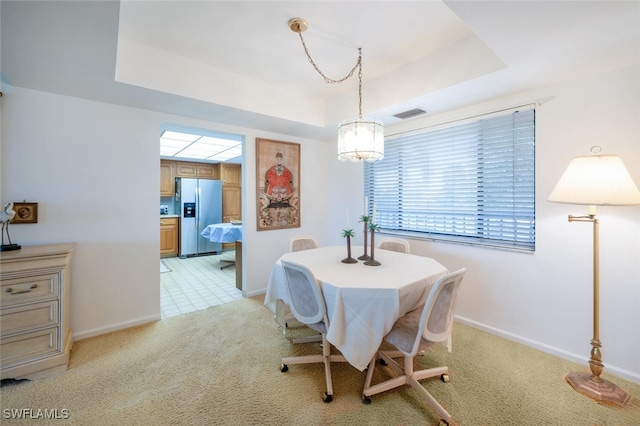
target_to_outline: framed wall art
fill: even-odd
[[[14,202],[13,209],[16,213],[11,222],[12,224],[16,224],[37,223],[38,215],[38,204],[30,202]]]
[[[257,216],[257,231],[300,227],[300,144],[266,139],[256,138]]]

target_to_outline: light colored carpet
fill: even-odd
[[[2,425],[56,424],[89,425],[396,425],[437,424],[437,418],[419,399],[416,392],[408,387],[374,396],[370,405],[361,404],[361,393],[365,375],[344,362],[333,365],[334,400],[330,405],[321,401],[325,387],[322,365],[292,365],[286,374],[278,370],[280,357],[320,351],[317,343],[293,345],[289,338],[307,333],[306,329],[293,327],[286,338],[262,303],[262,297],[254,297],[163,320],[155,323],[76,342],[73,347],[68,371],[55,377],[6,385],[1,388]],[[445,384],[436,379],[422,381],[423,385],[444,405],[460,425],[640,425],[640,386],[607,375],[633,395],[627,407],[615,409],[599,405],[573,390],[563,379],[566,373],[586,368],[462,325],[455,324],[453,353],[440,346],[418,361],[421,365],[447,364],[451,370],[451,381]],[[69,420],[12,420],[4,417],[5,409],[68,409]],[[377,381],[384,373],[376,372]]]

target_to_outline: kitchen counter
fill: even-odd
[[[160,218],[177,218],[180,216],[176,214],[162,214],[161,213]]]

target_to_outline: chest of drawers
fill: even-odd
[[[71,243],[34,246],[25,246],[20,250],[8,252],[0,252],[0,370],[1,378],[32,379],[49,376],[66,370],[73,339],[69,318],[70,308],[70,262],[75,245]]]

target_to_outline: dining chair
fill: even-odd
[[[313,236],[295,236],[290,239],[290,252],[293,252],[310,249],[317,248],[318,246],[317,242]]]
[[[295,236],[290,239],[289,251],[293,252],[317,248],[318,246],[317,242],[313,236]],[[281,303],[276,306],[277,312],[276,311],[277,322],[283,327],[283,333],[286,333],[286,329],[293,320],[294,319],[287,306]],[[311,341],[320,341],[316,338],[304,338],[302,339],[297,339],[294,343],[301,343]]]
[[[321,334],[322,354],[315,354],[282,358],[280,368],[282,372],[288,371],[288,366],[292,364],[323,363],[325,369],[326,389],[323,400],[327,403],[333,401],[333,392],[331,372],[331,362],[347,362],[342,355],[331,354],[331,346],[326,336],[329,325],[325,303],[318,283],[312,272],[304,266],[286,260],[282,260],[286,286],[291,302],[290,308],[296,319]]]
[[[410,247],[408,241],[398,238],[389,237],[385,237],[380,239],[377,245],[377,248],[399,252],[410,254]]]
[[[443,366],[414,371],[414,360],[417,354],[421,354],[438,343],[446,342],[450,352],[451,333],[453,325],[453,316],[456,304],[458,289],[466,271],[466,267],[441,277],[434,285],[424,305],[415,309],[398,319],[384,339],[388,343],[395,347],[395,351],[379,351],[369,365],[363,392],[363,403],[367,404],[371,402],[370,396],[407,384],[411,385],[426,399],[426,403],[437,412],[441,419],[441,423],[448,424],[452,421],[452,417],[420,383],[419,380],[439,376],[445,383],[449,381],[449,370],[447,366]],[[371,385],[376,363],[379,358],[398,375],[377,384]],[[400,357],[404,358],[403,367],[393,359]]]

